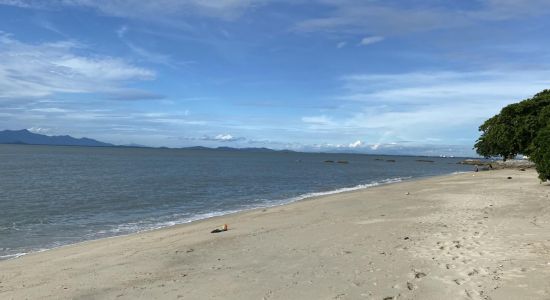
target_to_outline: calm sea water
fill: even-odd
[[[248,209],[283,204],[311,196],[333,193],[414,178],[471,170],[471,167],[455,164],[460,159],[430,158],[434,163],[418,162],[419,157],[379,156],[343,154],[263,153],[192,150],[124,148],[97,148],[9,145],[0,145],[0,259],[15,257],[22,254],[82,241],[125,234],[177,224],[199,219]],[[325,163],[325,160],[348,160],[349,164]],[[391,158],[396,162],[387,162]]]

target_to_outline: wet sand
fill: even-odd
[[[0,299],[550,299],[550,184],[539,184],[534,171],[500,170],[496,171],[452,175],[401,183],[310,199],[283,206],[235,214],[139,234],[82,243],[0,262]],[[214,234],[209,231],[225,223],[229,224],[230,231]]]

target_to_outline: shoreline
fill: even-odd
[[[218,214],[214,213],[201,214],[182,221],[173,221],[162,223],[174,223],[167,225],[159,225],[152,228],[147,228],[119,235],[108,236],[85,240],[61,245],[50,248],[43,248],[24,253],[9,254],[0,257],[0,262],[17,259],[29,255],[53,250],[69,246],[78,245],[89,242],[128,236],[153,231],[170,228],[176,226],[187,225],[196,222],[242,213],[282,206],[289,205],[297,202],[311,200],[327,196],[353,192],[404,182],[431,178],[443,176],[450,176],[459,174],[472,173],[468,171],[456,171],[448,174],[428,176],[414,178],[409,176],[405,177],[389,178],[365,184],[361,184],[351,187],[344,187],[323,192],[314,192],[302,194],[295,197],[279,200],[275,200],[271,203],[238,210],[230,210],[222,212]],[[203,215],[210,215],[210,216],[195,218]]]
[[[0,262],[0,297],[4,299],[136,298],[229,299],[368,299],[439,299],[443,298],[460,299],[549,299],[550,293],[549,281],[550,229],[549,185],[539,184],[534,171],[500,170],[487,172],[436,176],[337,194],[305,199],[290,204],[241,212],[130,235],[83,242]],[[224,223],[229,224],[229,231],[211,235],[210,230]]]

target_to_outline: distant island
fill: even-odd
[[[75,138],[68,135],[58,136],[49,136],[33,133],[26,129],[21,130],[8,130],[0,131],[0,144],[14,144],[37,145],[46,145],[69,146],[105,147],[115,146],[115,145],[98,141],[90,138]]]
[[[75,138],[68,135],[56,136],[50,136],[34,133],[26,129],[20,130],[6,130],[0,131],[0,144],[40,145],[65,146],[101,147],[115,147],[138,148],[156,148],[136,144],[122,145],[118,145],[107,143],[84,137],[82,138]],[[222,147],[213,148],[200,146],[194,146],[190,147],[184,147],[178,149],[195,150],[235,151],[252,152],[295,152],[290,150],[277,150],[266,148],[244,148]],[[157,147],[162,148],[171,149],[166,147]]]

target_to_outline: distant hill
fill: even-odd
[[[107,147],[112,146],[116,147],[139,148],[149,148],[149,147],[137,144],[119,145],[115,145],[98,141],[93,139],[85,138],[75,138],[67,135],[59,136],[49,136],[33,133],[25,129],[21,130],[8,130],[0,131],[0,144],[14,144],[37,145],[79,146],[98,147]],[[186,147],[180,149],[193,150],[202,150],[225,151],[259,152],[293,152],[289,150],[276,150],[265,148],[242,148],[222,147],[212,148],[200,146],[195,146],[193,147]],[[158,147],[163,148],[169,149],[168,147]]]
[[[33,133],[25,129],[21,130],[8,130],[0,131],[0,144],[17,144],[40,145],[52,145],[75,146],[82,146],[99,147],[114,146],[114,145],[87,138],[75,138],[67,135],[61,136],[49,136]]]

